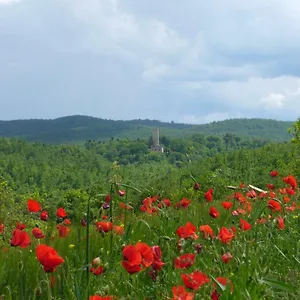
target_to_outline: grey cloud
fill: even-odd
[[[0,100],[1,106],[0,119],[39,117],[47,118],[73,114],[84,114],[114,119],[150,118],[179,121],[194,122],[240,116],[245,117],[267,116],[282,119],[296,119],[300,113],[298,89],[300,85],[299,79],[300,27],[300,3],[296,0],[287,0],[283,3],[273,0],[267,3],[257,0],[242,3],[237,0],[212,1],[206,2],[195,0],[184,2],[149,0],[138,1],[132,0],[24,0],[8,5],[2,5],[0,0]],[[285,114],[280,114],[280,110],[284,110]]]

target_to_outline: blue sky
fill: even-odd
[[[202,123],[238,117],[255,117],[285,120],[296,120],[300,115],[300,0],[251,0],[186,0],[0,0],[0,120],[23,118],[54,118],[67,115],[81,114],[104,118],[117,119],[147,118],[188,123]]]

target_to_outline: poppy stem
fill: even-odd
[[[90,273],[89,269],[90,257],[89,237],[90,216],[90,194],[88,198],[87,210],[86,223],[87,223],[86,230],[86,266],[87,264],[86,274],[87,286],[86,284],[87,299],[89,299],[89,287]]]

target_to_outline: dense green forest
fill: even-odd
[[[178,190],[180,186],[190,188],[194,178],[203,183],[205,188],[212,186],[222,186],[222,190],[226,184],[238,184],[244,181],[264,188],[268,180],[267,174],[274,168],[278,169],[284,174],[291,172],[299,176],[299,163],[294,158],[300,150],[291,142],[273,143],[266,143],[253,140],[245,140],[234,137],[233,142],[226,145],[226,137],[206,137],[197,135],[200,139],[168,140],[168,148],[165,154],[149,152],[146,142],[141,141],[115,140],[101,143],[89,141],[82,145],[52,145],[28,142],[21,140],[4,138],[0,139],[0,173],[3,191],[11,191],[11,202],[5,202],[5,197],[1,198],[2,205],[15,207],[15,204],[29,197],[34,197],[52,203],[63,205],[72,211],[75,200],[84,199],[87,194],[98,194],[107,193],[112,180],[134,186],[144,191],[144,196],[157,193],[172,196],[172,191]]]
[[[49,120],[42,120],[38,119],[26,120],[0,121],[0,136],[7,137],[16,137],[31,141],[47,143],[79,143],[83,143],[87,140],[99,140],[104,141],[112,138],[147,139],[151,134],[153,128],[158,127],[162,135],[172,138],[184,138],[194,134],[215,135],[222,136],[228,133],[241,137],[249,137],[279,141],[285,141],[291,138],[287,131],[293,122],[289,122],[261,119],[235,119],[200,125],[193,125],[161,122],[156,120],[143,120],[119,121],[110,120],[78,115]]]

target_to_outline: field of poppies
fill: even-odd
[[[269,173],[269,184],[259,187],[253,186],[249,183],[242,183],[238,186],[225,186],[216,198],[216,188],[204,189],[201,183],[191,176],[191,189],[187,192],[175,191],[171,200],[163,195],[152,195],[141,197],[139,201],[132,201],[131,194],[141,192],[134,187],[113,183],[107,194],[99,195],[98,210],[96,214],[90,211],[90,198],[83,211],[77,212],[78,217],[70,216],[66,207],[55,207],[55,214],[37,199],[29,199],[22,204],[24,209],[23,218],[16,223],[14,228],[7,224],[10,217],[9,213],[0,220],[0,234],[2,238],[0,244],[0,299],[88,299],[92,300],[111,299],[214,299],[300,299],[300,213],[299,190],[294,176],[273,171]]]

